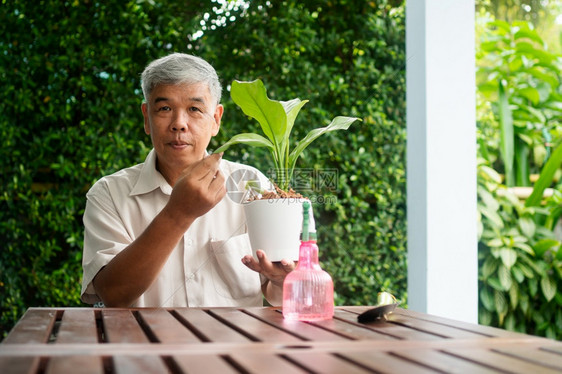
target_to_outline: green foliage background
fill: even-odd
[[[554,52],[529,22],[517,21],[511,23],[480,16],[481,27],[477,28],[480,41],[477,51],[477,131],[479,164],[478,173],[479,251],[479,323],[562,340],[562,239],[553,232],[562,215],[562,92],[560,85],[562,74],[562,56]],[[541,173],[533,188],[533,195],[519,199],[510,187],[532,186],[530,175]],[[542,198],[545,186],[551,188],[551,196]],[[511,160],[513,168],[505,167]]]
[[[337,189],[315,186],[312,194],[336,198],[314,206],[319,228],[319,243],[323,265],[335,280],[337,304],[375,304],[377,291],[385,289],[406,300],[405,155],[404,8],[400,1],[379,1],[347,0],[302,2],[294,0],[276,2],[252,1],[250,7],[227,5],[222,8],[214,1],[190,1],[189,8],[176,1],[67,1],[47,0],[39,2],[4,0],[0,8],[0,141],[1,192],[0,203],[0,335],[5,334],[28,306],[79,306],[83,220],[86,190],[100,177],[143,160],[151,144],[142,127],[140,74],[148,62],[173,51],[188,52],[204,57],[214,65],[225,86],[223,127],[210,147],[216,147],[236,133],[257,126],[242,115],[229,98],[228,85],[233,79],[250,80],[262,78],[271,97],[281,101],[292,98],[310,99],[294,127],[298,139],[312,128],[325,125],[336,113],[364,118],[348,131],[326,136],[307,149],[296,166],[317,171],[337,170]],[[250,164],[267,172],[271,167],[259,150],[232,147],[225,158]]]

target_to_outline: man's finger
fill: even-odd
[[[217,202],[221,200],[226,194],[226,190],[225,179],[223,175],[219,170],[213,177],[210,181],[209,184],[209,190],[211,193],[214,192],[214,197]]]
[[[208,178],[209,180],[216,175],[219,170],[220,162],[223,154],[214,154],[207,156],[203,159],[195,164],[191,170],[192,175],[194,175],[198,180],[202,180]]]
[[[296,265],[297,264],[293,261],[285,259],[282,259],[281,261],[281,265],[282,267],[287,273],[290,272],[295,269]]]
[[[260,267],[263,270],[262,273],[270,278],[272,277],[285,276],[281,274],[284,272],[286,273],[289,272],[293,269],[294,265],[293,261],[286,260],[282,260],[286,262],[286,265],[282,263],[280,264],[269,261],[266,254],[264,250],[257,250],[256,255],[258,258]]]
[[[270,262],[267,258],[267,256],[263,250],[256,250],[256,255],[259,261],[260,267],[266,271],[270,272],[274,270],[274,266],[272,262]]]
[[[262,269],[259,263],[254,259],[252,255],[247,255],[242,258],[242,262],[249,268],[254,271],[258,272],[262,272]]]

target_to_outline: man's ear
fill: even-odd
[[[224,107],[220,104],[219,103],[216,107],[214,115],[215,124],[212,130],[212,136],[216,136],[218,134],[220,127],[222,116],[224,111]]]
[[[141,106],[142,113],[144,118],[144,129],[146,134],[149,135],[150,135],[150,128],[149,123],[148,112],[147,103],[145,102],[143,102]]]

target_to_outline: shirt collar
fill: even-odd
[[[159,187],[164,194],[171,195],[172,188],[158,170],[156,170],[156,153],[154,149],[152,149],[146,158],[144,163],[142,165],[140,174],[134,186],[129,195],[132,196],[145,194],[151,192]]]

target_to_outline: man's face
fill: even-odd
[[[216,105],[210,94],[208,87],[204,82],[195,84],[167,85],[159,85],[154,88],[147,102],[142,104],[145,132],[150,135],[157,155],[158,165],[159,170],[167,179],[176,175],[190,165],[202,159],[212,136],[215,136],[218,132],[223,111],[222,105]]]

